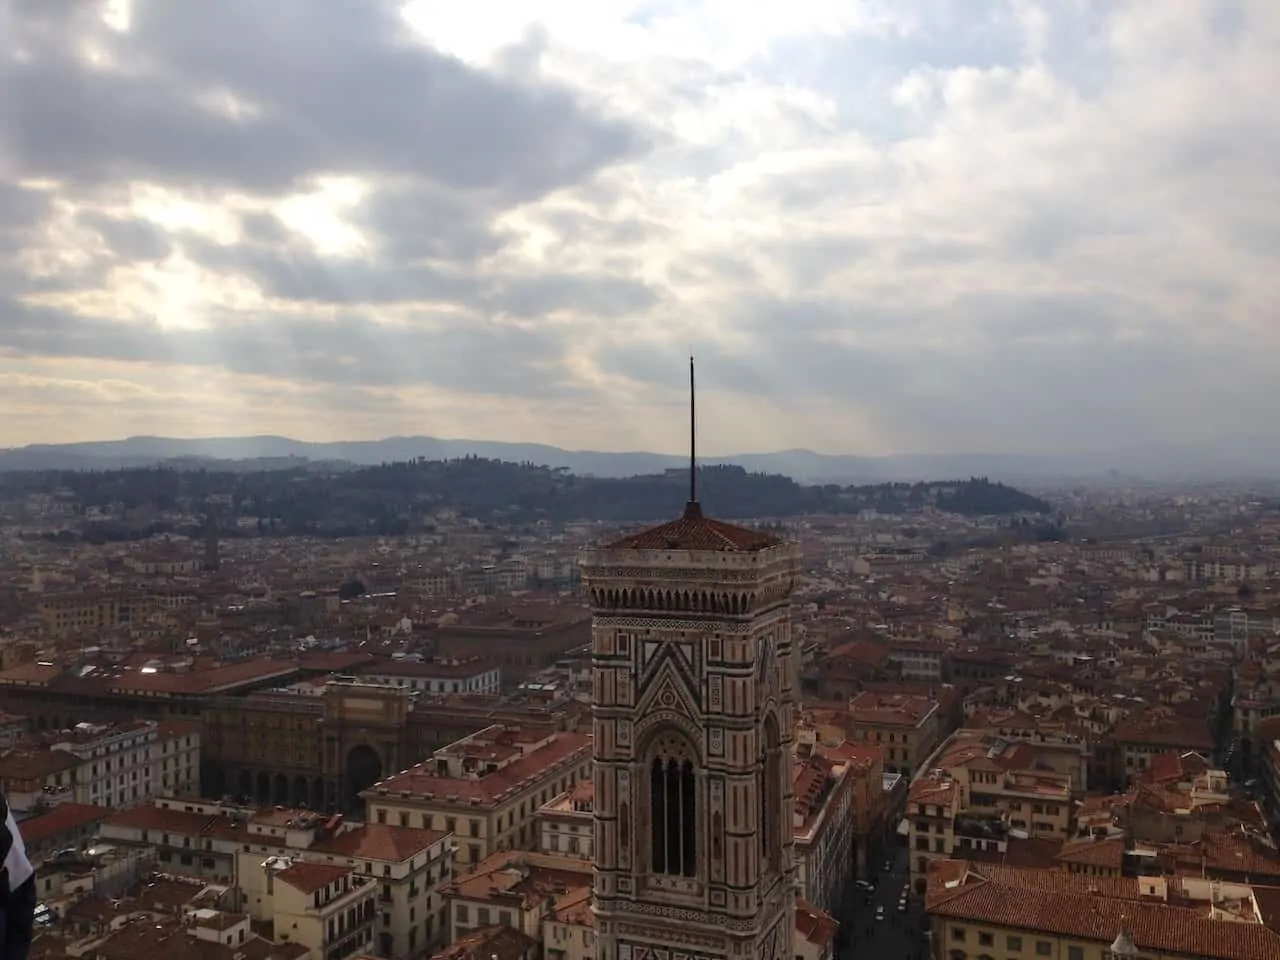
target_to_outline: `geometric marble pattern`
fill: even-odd
[[[791,960],[794,956],[794,868],[792,856],[790,751],[794,704],[793,679],[781,669],[792,655],[791,613],[771,600],[754,607],[755,597],[787,601],[800,559],[794,546],[780,544],[747,557],[694,549],[672,552],[604,548],[587,554],[582,569],[584,591],[598,603],[593,623],[594,688],[604,697],[593,705],[595,776],[596,960]],[[702,603],[694,617],[669,609],[614,611],[614,599],[654,595],[696,598],[717,593],[752,598],[752,604],[737,604],[732,613],[710,614]],[[764,832],[755,828],[765,797],[780,811]],[[767,749],[780,762],[761,763]],[[678,782],[678,794],[662,793]]]

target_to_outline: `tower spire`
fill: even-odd
[[[694,358],[691,354],[689,361],[689,387],[690,391],[689,426],[689,454],[690,458],[689,469],[689,499],[685,509],[684,515],[686,519],[697,519],[702,517],[701,508],[697,496],[696,471],[696,391]]]

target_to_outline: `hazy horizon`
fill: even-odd
[[[925,2],[813,0],[753,7],[706,0],[452,4],[371,0],[116,0],[80,3],[10,0],[0,20],[0,325],[0,446],[137,436],[301,436],[320,442],[389,436],[491,437],[578,450],[680,451],[687,353],[700,358],[700,429],[708,456],[797,449],[858,456],[957,454],[1040,456],[1151,447],[1205,460],[1255,444],[1280,453],[1280,427],[1252,424],[1280,401],[1280,280],[1272,267],[1280,212],[1280,116],[1273,107],[1280,6],[1270,0],[1157,4],[1135,0]]]

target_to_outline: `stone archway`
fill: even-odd
[[[237,802],[245,802],[252,798],[254,793],[252,774],[246,769],[240,769],[236,782],[238,793],[236,797]]]
[[[286,774],[280,773],[274,777],[272,797],[272,802],[279,805],[288,805],[291,801],[289,780]]]
[[[382,778],[382,761],[377,751],[367,744],[357,744],[348,751],[346,767],[346,795],[343,799],[348,810],[359,810],[362,805],[359,794]]]
[[[309,804],[310,785],[308,780],[305,776],[299,775],[294,778],[292,799],[293,805],[297,807],[307,807]]]
[[[256,787],[255,798],[258,803],[265,806],[271,804],[271,788],[270,777],[268,773],[264,771],[260,771],[257,775],[256,780]]]
[[[206,760],[201,762],[201,791],[204,796],[220,798],[228,794],[228,781],[222,765],[213,760]]]

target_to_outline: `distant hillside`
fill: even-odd
[[[201,462],[229,461],[233,469],[286,469],[291,465],[348,463],[363,466],[417,459],[446,460],[470,456],[568,469],[578,475],[622,478],[660,472],[685,465],[684,457],[643,452],[574,451],[541,444],[435,438],[428,436],[392,437],[378,440],[313,443],[275,436],[194,439],[138,437],[115,441],[33,445],[0,451],[0,470],[113,469],[173,463],[187,469]],[[1009,483],[1056,483],[1066,479],[1122,479],[1126,477],[1183,480],[1280,477],[1280,441],[1270,436],[1224,439],[1212,447],[1175,448],[1134,443],[1118,449],[1048,455],[983,454],[908,454],[880,457],[823,454],[798,449],[756,454],[737,454],[705,458],[705,462],[738,465],[749,471],[784,475],[809,483],[869,484],[890,481],[920,481],[940,477],[988,476]]]
[[[301,465],[346,463],[362,466],[419,459],[448,460],[470,457],[565,468],[580,476],[624,478],[682,468],[687,460],[682,456],[637,452],[571,451],[543,444],[441,439],[427,436],[392,437],[379,440],[309,443],[275,435],[237,438],[182,439],[138,436],[126,440],[30,446],[0,451],[0,472],[38,470],[97,470],[166,465],[182,468],[283,469]],[[1022,476],[1031,465],[1016,458],[996,456],[909,456],[884,458],[824,455],[800,449],[774,453],[744,454],[708,458],[706,462],[740,466],[749,471],[786,475],[805,482],[837,482],[846,483],[921,480],[941,476]]]
[[[452,509],[469,516],[515,522],[588,520],[648,522],[675,516],[687,496],[688,469],[624,478],[580,477],[566,470],[471,457],[445,461],[418,460],[336,472],[323,472],[299,468],[245,472],[141,467],[116,471],[67,471],[12,473],[0,477],[0,491],[10,495],[56,489],[82,514],[91,508],[121,515],[121,526],[154,524],[163,512],[199,513],[208,496],[230,497],[232,514],[267,518],[259,532],[343,535],[366,533],[397,534],[424,528],[441,509]],[[872,509],[885,513],[908,514],[928,507],[964,515],[1048,514],[1049,504],[1012,487],[985,479],[907,484],[804,486],[782,475],[747,472],[738,466],[699,468],[700,498],[713,515],[733,518],[784,517],[817,513],[851,513]],[[111,527],[95,520],[90,526],[100,535]]]

